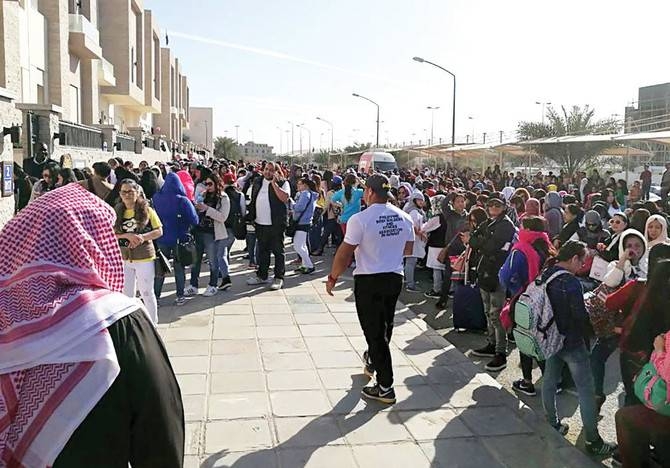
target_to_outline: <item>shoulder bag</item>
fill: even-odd
[[[195,261],[197,255],[196,250],[195,241],[192,235],[188,234],[184,240],[177,239],[176,247],[175,260],[183,266],[189,266],[196,262]]]
[[[310,200],[306,206],[301,212],[296,221],[292,216],[285,231],[287,237],[294,237],[298,229],[299,223],[300,220],[312,202],[313,195],[310,192]]]

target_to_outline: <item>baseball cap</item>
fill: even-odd
[[[341,184],[342,184],[342,179],[340,176],[334,175],[332,179],[332,184],[336,185]]]
[[[374,174],[367,178],[365,182],[366,187],[371,189],[376,195],[388,198],[393,198],[393,194],[390,192],[391,186],[389,180],[385,175],[379,174]]]
[[[494,192],[489,195],[489,197],[487,201],[487,206],[494,204],[499,204],[505,207],[506,203],[504,196],[499,192]]]

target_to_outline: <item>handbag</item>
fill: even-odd
[[[608,269],[609,263],[604,259],[598,256],[594,256],[592,262],[591,268],[590,270],[589,277],[598,281],[602,282],[606,273]]]
[[[154,260],[155,268],[155,275],[158,277],[164,277],[172,273],[172,268],[167,258],[160,248],[156,247],[155,252],[156,252],[156,256]]]
[[[648,408],[664,416],[670,416],[670,403],[667,396],[667,382],[660,377],[652,362],[647,362],[635,378],[634,383],[634,392],[637,398]]]
[[[287,237],[294,237],[298,229],[299,224],[298,223],[308,208],[312,201],[312,195],[310,192],[310,200],[306,206],[301,212],[296,221],[292,216],[285,231]]]
[[[618,310],[612,311],[606,308],[605,303],[607,296],[617,289],[601,284],[596,289],[589,293],[585,294],[585,304],[587,312],[595,334],[598,337],[608,337],[615,334],[614,328],[620,325],[620,315]]]
[[[189,266],[195,263],[196,257],[197,255],[196,250],[195,241],[192,235],[188,234],[185,240],[177,240],[176,248],[175,259],[178,262],[183,266]]]
[[[449,262],[450,260],[450,256],[448,255],[448,251],[451,246],[456,239],[460,236],[461,232],[462,231],[458,231],[456,234],[449,242],[444,248],[442,248],[437,257],[437,260],[441,263],[446,264],[448,260]],[[463,255],[462,253],[461,256]],[[453,269],[453,264],[452,267]]]

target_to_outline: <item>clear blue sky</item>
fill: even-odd
[[[491,137],[501,130],[511,137],[519,120],[540,119],[541,111],[534,101],[549,101],[557,105],[591,104],[601,118],[623,113],[625,105],[637,98],[637,87],[670,81],[666,28],[654,18],[670,18],[670,3],[666,0],[637,1],[567,0],[557,3],[527,0],[310,0],[145,0],[145,8],[154,10],[161,29],[168,31],[171,47],[183,63],[183,70],[189,77],[192,106],[214,106],[214,136],[234,136],[237,124],[241,143],[253,138],[279,148],[279,129],[290,129],[288,122],[303,123],[311,130],[313,147],[329,145],[328,127],[314,118],[318,115],[335,123],[335,147],[358,141],[374,141],[375,106],[351,96],[352,91],[369,97],[381,104],[381,143],[426,140],[432,122],[426,106],[441,106],[435,114],[435,138],[451,139],[451,78],[442,71],[410,60],[415,54],[440,64],[457,75],[457,141],[474,132],[480,142],[484,131]],[[299,147],[299,131],[295,129],[294,149]],[[307,149],[307,131],[302,144]],[[286,133],[282,143],[286,151]]]

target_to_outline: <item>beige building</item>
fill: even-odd
[[[169,49],[161,47],[160,27],[153,12],[144,9],[143,0],[2,0],[0,7],[0,159],[22,163],[25,158],[33,158],[40,144],[47,144],[52,158],[57,160],[66,152],[74,165],[80,167],[115,156],[126,159],[169,160],[175,151],[181,154],[203,149],[183,141],[184,130],[189,128],[189,84],[179,61]],[[13,211],[12,196],[0,198],[0,227]]]
[[[266,144],[252,142],[251,140],[243,145],[238,144],[238,150],[240,155],[246,160],[261,160],[270,158],[274,156],[273,147]]]
[[[189,118],[190,122],[188,134],[191,142],[197,145],[201,145],[209,151],[213,153],[213,134],[212,130],[213,120],[213,108],[209,107],[190,107],[190,114]]]

